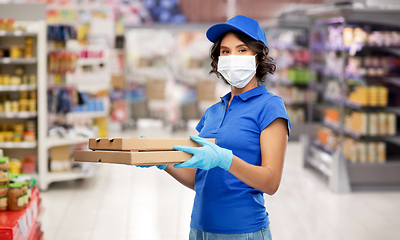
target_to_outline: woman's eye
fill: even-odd
[[[230,52],[226,50],[222,50],[221,53],[224,54],[228,54]]]
[[[241,53],[246,51],[246,49],[242,49],[238,51],[241,52]]]

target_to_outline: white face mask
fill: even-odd
[[[218,66],[217,71],[222,74],[223,77],[233,86],[238,88],[242,88],[246,86],[254,76],[256,73],[256,65],[255,56],[249,55],[230,55],[228,56],[219,56]]]

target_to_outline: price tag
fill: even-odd
[[[28,208],[26,209],[27,223],[28,227],[31,227],[33,222],[32,219],[32,211]]]
[[[22,234],[22,235],[24,238],[28,236],[28,229],[26,219],[26,215],[25,215],[20,219],[18,220],[19,228]]]
[[[14,31],[14,36],[22,36],[22,31],[18,30]]]
[[[2,30],[1,32],[0,30],[0,36],[5,36],[6,35],[6,31]]]
[[[37,206],[38,208],[37,200],[33,200],[35,201],[31,203],[32,209],[33,218],[36,219],[38,214],[38,211]]]

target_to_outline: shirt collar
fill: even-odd
[[[259,86],[257,87],[252,89],[236,96],[240,97],[243,100],[241,101],[246,101],[254,97],[261,95],[266,92],[267,92],[266,86]],[[231,92],[230,92],[225,95],[226,96],[221,97],[221,99],[223,102],[228,101],[231,97]]]

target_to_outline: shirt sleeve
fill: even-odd
[[[274,97],[269,98],[262,108],[260,112],[259,122],[260,130],[261,131],[263,131],[271,123],[278,118],[282,118],[286,120],[287,121],[288,135],[289,136],[290,135],[291,125],[285,106],[282,99],[281,98],[277,96],[272,96]]]
[[[202,129],[204,126],[205,117],[206,113],[204,113],[202,117],[196,127],[196,130],[200,133]]]

